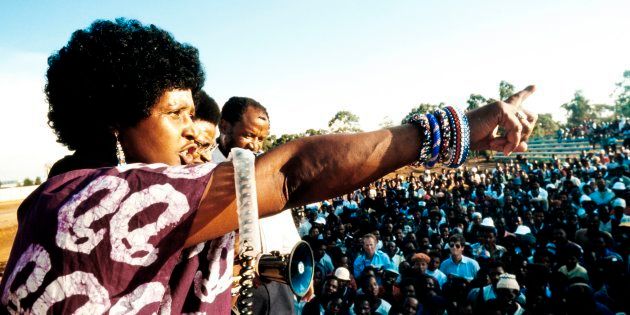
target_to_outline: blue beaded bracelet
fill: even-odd
[[[426,162],[429,158],[429,150],[431,143],[431,134],[429,122],[428,118],[424,115],[413,113],[407,116],[402,122],[405,123],[413,124],[420,128],[420,130],[423,134],[423,140],[421,144],[420,153],[417,164],[422,164]]]
[[[448,158],[444,164],[448,167],[452,167],[455,163],[456,153],[456,146],[459,140],[457,135],[459,134],[455,120],[452,113],[447,106],[443,109],[445,113],[445,115],[448,120],[450,127],[451,135],[450,144],[448,148]]]
[[[428,119],[431,131],[431,154],[429,160],[424,165],[428,167],[433,167],[438,160],[440,149],[441,144],[441,140],[440,127],[437,120],[434,115],[430,114],[425,114]]]

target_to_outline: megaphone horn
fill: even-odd
[[[274,251],[269,254],[263,254],[259,257],[257,267],[257,272],[262,278],[287,284],[291,289],[295,295],[302,297],[307,293],[312,281],[314,274],[314,258],[312,250],[308,243],[304,241],[299,241],[293,248],[291,253],[283,255],[276,251]]]

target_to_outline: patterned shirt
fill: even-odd
[[[51,313],[112,314],[177,314],[193,312],[211,314],[228,314],[230,309],[230,292],[232,269],[234,237],[232,233],[187,249],[183,248],[210,175],[216,164],[207,163],[198,165],[169,167],[163,164],[133,164],[110,168],[76,170],[56,176],[43,184],[23,202],[18,210],[18,230],[7,266],[5,276],[0,284],[0,305],[11,312],[41,314]]]

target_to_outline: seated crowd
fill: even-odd
[[[540,162],[530,162],[522,158],[483,169],[465,167],[455,170],[426,170],[420,173],[381,179],[349,195],[295,209],[299,234],[313,247],[316,265],[315,297],[298,303],[296,309],[304,315],[313,314],[610,314],[629,311],[630,306],[629,265],[630,243],[630,217],[627,212],[629,147],[618,145],[615,151],[584,154],[578,158]]]

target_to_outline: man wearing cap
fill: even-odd
[[[463,278],[469,281],[473,280],[480,268],[478,263],[475,260],[465,256],[463,254],[465,243],[464,235],[458,234],[454,234],[449,239],[449,248],[451,253],[450,257],[441,263],[440,269],[445,275],[450,276],[452,275]]]
[[[620,223],[624,216],[624,212],[626,207],[626,201],[621,198],[617,198],[613,200],[612,205],[612,229],[613,235],[617,235],[616,231],[618,228]]]
[[[363,249],[364,253],[358,256],[355,260],[353,265],[354,267],[354,276],[358,279],[365,268],[366,267],[371,265],[377,269],[385,269],[393,266],[390,259],[388,255],[381,251],[376,249],[377,239],[374,234],[367,233],[363,238]]]
[[[502,274],[499,278],[496,287],[496,291],[497,299],[496,299],[498,310],[503,314],[521,315],[525,313],[525,311],[517,301],[519,295],[520,287],[517,281],[515,276],[511,274]]]
[[[480,313],[481,310],[483,310],[483,306],[487,301],[498,298],[496,295],[497,285],[501,275],[505,274],[504,268],[502,263],[498,262],[494,262],[489,264],[486,268],[488,276],[491,283],[481,288],[474,288],[469,292],[468,297],[468,301],[472,303],[473,309],[476,313]],[[525,301],[525,297],[520,294],[519,293],[519,300]]]
[[[335,271],[333,276],[338,280],[339,284],[338,292],[343,298],[346,303],[349,303],[355,299],[356,293],[355,286],[356,288],[356,283],[353,284],[354,279],[351,279],[351,275],[348,269],[344,267],[338,267]]]
[[[496,244],[496,229],[493,221],[491,217],[483,219],[481,224],[482,228],[481,230],[483,237],[482,242],[473,245],[473,256],[476,258],[480,258],[497,260],[501,258],[507,251],[505,247]]]
[[[617,196],[615,197],[624,198],[625,198],[626,192],[626,186],[622,181],[618,181],[613,184],[612,189],[613,193]]]

